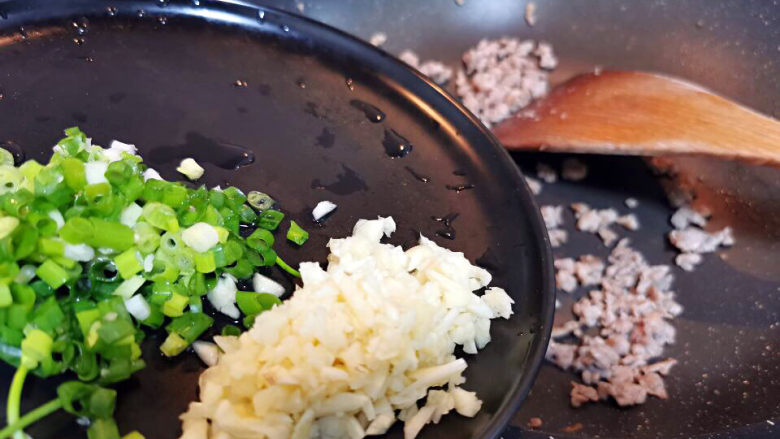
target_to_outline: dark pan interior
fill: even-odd
[[[493,340],[478,357],[469,358],[466,387],[477,391],[485,405],[474,420],[453,415],[423,431],[422,438],[496,437],[530,387],[546,345],[553,309],[550,256],[539,215],[517,168],[485,129],[447,96],[389,56],[332,29],[275,10],[209,2],[12,1],[0,4],[0,141],[17,143],[29,157],[44,161],[64,128],[77,124],[103,146],[113,138],[136,144],[147,161],[167,178],[178,178],[173,168],[184,156],[193,156],[207,168],[203,182],[210,186],[229,183],[246,191],[259,188],[280,200],[283,210],[311,231],[311,240],[300,250],[287,245],[279,250],[291,262],[325,259],[327,238],[347,235],[358,218],[393,215],[399,227],[391,243],[410,245],[420,232],[482,264],[495,274],[495,284],[506,288],[515,300],[516,316],[493,324]],[[170,361],[158,355],[159,336],[152,336],[145,345],[146,369],[120,387],[117,418],[123,433],[135,428],[152,439],[176,438],[180,429],[177,417],[196,396],[196,381],[202,366],[192,353]],[[71,439],[86,437],[70,415],[58,414],[28,430],[34,437]],[[53,396],[55,380],[29,380],[22,410],[28,410]],[[327,198],[340,206],[321,228],[312,224],[310,213],[313,205]],[[458,212],[452,241],[437,234],[443,225],[431,218]],[[412,144],[411,154],[401,158],[390,158],[385,150],[398,144],[390,129]],[[352,101],[357,99],[380,109],[387,117],[380,123],[373,122]],[[254,163],[230,170],[243,152],[254,156]],[[13,369],[2,366],[0,387],[7,387]],[[397,426],[388,437],[402,437]],[[451,188],[463,185],[474,185],[460,192]]]

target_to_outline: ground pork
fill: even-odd
[[[668,266],[648,264],[642,255],[630,247],[628,240],[623,239],[614,247],[605,264],[596,256],[584,255],[576,261],[572,258],[560,258],[555,261],[559,288],[566,287],[574,291],[572,277],[576,283],[598,283],[599,287],[579,299],[571,308],[575,318],[553,329],[553,339],[547,353],[547,359],[563,369],[571,369],[578,373],[584,384],[572,385],[571,404],[576,408],[587,402],[610,398],[623,406],[645,403],[648,395],[663,398],[669,397],[662,378],[676,362],[672,359],[655,361],[662,356],[665,345],[674,343],[677,332],[668,320],[682,313],[682,308],[675,300],[671,288],[673,277]],[[596,328],[595,334],[581,332],[583,327]],[[564,337],[573,337],[574,342],[558,342]],[[575,211],[582,210],[583,206],[576,206]]]
[[[404,50],[398,57],[407,64],[415,68],[438,84],[446,84],[452,77],[453,73],[453,69],[438,61],[433,60],[421,61],[418,55],[414,52],[410,50]]]
[[[549,44],[511,38],[502,38],[495,40],[482,40],[473,48],[464,53],[462,57],[463,67],[455,75],[455,92],[465,106],[488,126],[507,118],[533,101],[546,95],[549,91],[548,72],[557,66],[557,60]]]

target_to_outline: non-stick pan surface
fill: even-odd
[[[485,129],[451,99],[391,57],[328,27],[275,10],[206,1],[22,1],[0,2],[0,140],[21,146],[27,157],[45,161],[63,128],[78,125],[103,146],[113,138],[136,144],[147,161],[168,179],[179,178],[173,168],[182,157],[193,156],[207,168],[203,182],[210,186],[229,183],[245,190],[260,189],[274,196],[291,218],[307,226],[313,236],[303,248],[283,247],[280,253],[292,262],[325,259],[327,238],[347,235],[358,218],[393,215],[399,227],[390,242],[411,245],[421,233],[476,260],[495,274],[495,284],[506,288],[515,300],[516,316],[493,324],[493,341],[476,357],[469,358],[466,387],[477,391],[485,405],[474,420],[453,415],[423,431],[422,438],[496,437],[530,386],[545,349],[553,310],[550,255],[539,216],[517,168]],[[169,361],[158,354],[159,336],[152,335],[144,345],[147,368],[119,387],[117,418],[123,432],[136,428],[151,439],[170,439],[180,432],[177,417],[196,396],[196,381],[202,366],[191,352]],[[34,438],[83,438],[85,434],[72,417],[60,413],[29,429]],[[56,380],[33,379],[26,386],[23,411],[52,397]],[[316,202],[327,199],[339,204],[336,213],[318,228],[309,215]],[[450,229],[432,218],[458,214]],[[3,365],[0,386],[7,387],[13,369]],[[397,426],[388,437],[402,437]]]
[[[710,159],[680,158],[676,167],[695,181],[698,194],[711,201],[713,228],[733,226],[737,242],[732,248],[707,256],[695,272],[687,273],[673,265],[676,252],[666,241],[672,212],[657,177],[641,158],[577,156],[590,167],[589,178],[576,183],[561,181],[544,187],[537,199],[540,204],[563,205],[579,201],[601,208],[612,207],[626,213],[625,197],[637,197],[640,230],[621,233],[654,264],[671,264],[676,278],[674,288],[685,312],[673,322],[677,330],[677,343],[664,352],[680,361],[666,381],[669,400],[650,399],[641,407],[621,408],[613,403],[590,404],[577,409],[569,407],[570,382],[580,377],[545,362],[530,394],[506,431],[503,439],[624,439],[776,439],[780,434],[780,265],[780,170]],[[554,84],[595,68],[653,71],[685,78],[776,118],[780,117],[780,51],[780,3],[766,0],[457,0],[266,0],[294,12],[303,4],[303,13],[366,39],[378,31],[388,36],[383,49],[396,54],[410,47],[424,59],[435,59],[455,67],[463,52],[484,38],[512,37],[550,42],[561,62],[551,76]],[[570,211],[563,217],[570,241],[553,252],[555,257],[577,257],[586,253],[604,257],[609,253],[597,237],[576,230]],[[560,166],[561,155],[516,153],[513,158],[532,175],[537,162]],[[589,291],[585,287],[572,296],[561,292],[560,323],[571,318],[571,302]],[[527,25],[524,14],[528,3],[536,4],[536,25]],[[527,427],[530,418],[541,417],[543,425],[535,431]]]

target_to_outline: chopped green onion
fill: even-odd
[[[182,315],[185,307],[188,305],[189,301],[188,297],[181,295],[177,293],[173,293],[171,296],[163,305],[162,311],[164,315],[171,317],[177,317]]]
[[[287,239],[293,242],[299,246],[303,244],[308,240],[309,236],[308,232],[302,229],[295,221],[290,221],[290,227],[286,235]]]
[[[18,218],[14,217],[0,217],[0,240],[8,236],[16,229],[20,222]]]
[[[262,212],[258,214],[257,222],[257,226],[267,230],[276,230],[284,217],[283,213],[279,211],[269,209]]]
[[[276,202],[268,195],[262,192],[256,191],[250,191],[247,195],[247,201],[249,205],[261,212],[271,208]]]
[[[56,289],[63,285],[68,279],[68,272],[55,262],[49,259],[39,266],[35,274],[54,289]]]
[[[179,225],[175,211],[170,206],[157,202],[149,202],[143,208],[143,218],[145,218],[148,223],[155,227],[174,233],[179,231]]]
[[[160,347],[161,352],[168,357],[172,357],[177,355],[184,351],[188,345],[178,334],[174,333],[170,333],[163,343]]]
[[[119,433],[116,423],[112,418],[98,418],[92,422],[87,430],[87,439],[121,439]]]

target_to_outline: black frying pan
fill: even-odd
[[[346,235],[358,218],[393,214],[399,227],[391,242],[409,245],[420,232],[482,264],[495,274],[495,284],[506,287],[515,301],[516,316],[493,325],[493,341],[476,357],[469,358],[466,387],[477,391],[485,405],[473,420],[451,415],[438,425],[424,429],[421,438],[496,438],[530,387],[545,350],[553,311],[550,252],[539,214],[515,164],[482,126],[451,98],[388,55],[331,28],[275,10],[215,2],[63,1],[24,0],[0,3],[0,140],[16,142],[30,158],[45,160],[63,128],[77,124],[102,145],[115,138],[136,144],[147,160],[167,178],[177,178],[174,168],[179,159],[189,154],[205,164],[207,185],[230,183],[245,190],[262,189],[277,198],[291,217],[314,230],[303,250],[287,247],[279,250],[291,262],[325,259],[327,238]],[[136,428],[151,439],[175,438],[180,430],[177,417],[196,396],[196,381],[202,366],[192,353],[169,361],[158,354],[159,337],[153,335],[144,346],[148,367],[120,387],[117,418],[123,432]],[[70,416],[59,414],[28,430],[37,438],[82,438],[85,433]],[[23,412],[51,398],[55,380],[31,380],[26,388]],[[310,223],[311,208],[324,198],[338,203],[339,209],[320,230]],[[382,123],[373,123],[353,100],[369,103],[387,115]],[[391,157],[401,141],[412,145],[412,152],[404,157]],[[449,229],[433,219],[452,213],[460,214]],[[255,155],[254,163],[234,169],[245,153]],[[3,366],[1,386],[6,389],[13,369]],[[402,437],[398,425],[388,437]],[[459,192],[448,187],[474,186]]]

